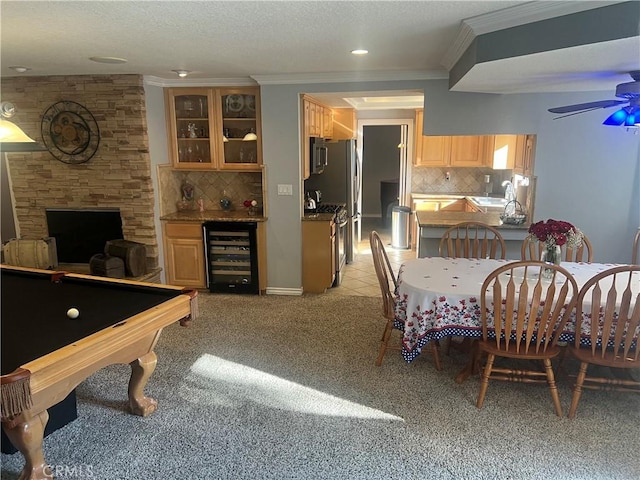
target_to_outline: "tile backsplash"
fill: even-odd
[[[481,168],[414,167],[412,169],[411,192],[416,193],[462,193],[483,195],[485,191],[485,176],[489,174],[490,180],[488,190],[490,194],[499,195],[503,193],[504,189],[501,185],[504,180],[510,180],[512,176],[512,170],[495,170],[487,167]],[[447,172],[449,173],[449,180],[446,180]]]
[[[244,209],[243,202],[248,199],[255,199],[258,203],[258,208],[262,208],[262,172],[222,172],[180,171],[173,169],[169,165],[158,166],[158,176],[160,188],[161,216],[177,211],[176,203],[182,199],[182,187],[186,181],[193,186],[194,190],[193,196],[195,200],[202,199],[206,210],[222,210],[220,200],[226,195],[231,201],[232,209]]]

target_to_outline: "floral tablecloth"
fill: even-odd
[[[402,355],[407,362],[413,361],[419,354],[426,343],[449,336],[460,336],[477,338],[481,337],[480,291],[482,284],[490,272],[513,260],[473,259],[457,259],[438,257],[426,257],[407,261],[401,265],[398,276],[398,282],[395,327],[404,331]],[[575,278],[579,288],[598,272],[617,266],[613,264],[607,264],[572,262],[562,262],[561,266],[568,270]],[[574,339],[575,324],[569,322],[559,340],[570,342]]]

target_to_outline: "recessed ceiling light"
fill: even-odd
[[[365,55],[369,53],[368,50],[364,49],[356,49],[351,51],[351,53],[355,55]]]
[[[24,73],[29,70],[30,70],[30,68],[22,66],[10,66],[9,68],[19,73]]]
[[[181,78],[183,78],[187,76],[190,72],[185,70],[171,70],[174,72]]]
[[[120,64],[127,63],[127,60],[122,58],[113,57],[99,56],[89,57],[90,60],[98,63],[113,64]]]

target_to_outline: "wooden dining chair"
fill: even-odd
[[[583,234],[582,244],[576,248],[567,247],[566,245],[561,246],[562,257],[563,261],[572,262],[583,262],[591,263],[593,260],[593,248],[588,238]],[[521,260],[540,260],[545,243],[525,238],[522,243],[521,248]]]
[[[395,350],[401,350],[402,346],[400,342],[396,345],[389,345],[395,319],[395,294],[398,285],[397,278],[392,269],[383,242],[378,234],[375,230],[370,232],[370,243],[373,261],[382,296],[383,306],[382,304],[383,316],[386,321],[377,358],[374,365],[381,366],[385,354],[388,349]],[[435,342],[431,342],[429,350],[433,356],[435,365],[437,370],[442,370],[439,353],[439,345]]]
[[[557,344],[559,336],[574,308],[578,289],[576,281],[568,271],[557,265],[550,265],[537,261],[516,261],[499,267],[488,275],[481,288],[481,314],[482,336],[477,345],[476,362],[486,354],[487,358],[482,374],[480,389],[476,407],[482,408],[490,380],[496,380],[533,383],[548,383],[556,414],[563,415],[551,360],[560,354],[560,348]],[[496,357],[514,358],[514,363],[498,367],[494,363]],[[518,360],[528,360],[541,361],[544,369],[534,369],[536,362],[524,363],[521,368],[514,368]],[[542,268],[552,269],[553,277],[548,281],[542,274]]]
[[[636,265],[640,264],[640,228],[639,228],[637,233],[636,234],[633,242],[632,257],[632,264]]]
[[[576,306],[576,332],[582,332],[576,335],[574,343],[568,347],[568,353],[581,362],[575,382],[568,418],[574,418],[583,389],[600,389],[640,393],[640,382],[629,375],[614,375],[615,378],[605,376],[602,370],[588,374],[588,366],[593,365],[610,368],[614,373],[623,370],[640,368],[640,349],[638,345],[640,338],[640,265],[625,265],[608,269],[597,274],[586,282],[579,291]],[[589,346],[581,344],[588,339]]]
[[[448,228],[442,235],[439,245],[439,255],[454,258],[479,258],[504,259],[506,255],[506,245],[504,240],[498,230],[491,226],[481,222],[470,221],[459,223]]]

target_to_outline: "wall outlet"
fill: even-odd
[[[450,173],[448,170],[445,174],[445,181],[450,181],[451,177],[450,179]]]

